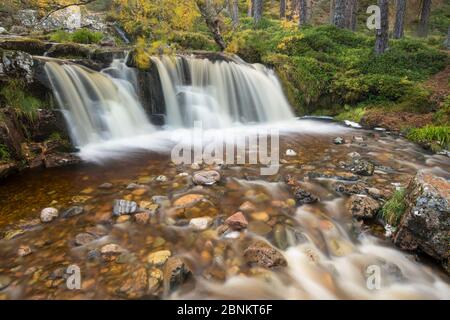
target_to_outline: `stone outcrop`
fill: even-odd
[[[442,178],[437,177],[432,174],[423,171],[419,171],[409,184],[406,198],[407,208],[401,220],[394,238],[394,243],[403,249],[408,250],[419,250],[444,264],[449,273],[450,245],[450,182]]]

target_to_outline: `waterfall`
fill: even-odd
[[[138,100],[134,85],[134,73],[132,69],[126,67],[124,63],[119,61],[114,61],[110,68],[105,69],[102,74],[74,64],[61,64],[51,61],[47,61],[45,67],[48,77],[53,88],[53,92],[59,105],[63,112],[67,122],[72,140],[78,146],[82,147],[90,144],[125,138],[152,131],[152,127],[148,120],[144,110]]]
[[[194,121],[202,121],[204,127],[215,128],[229,127],[238,123],[254,123],[273,122],[292,119],[293,113],[282,91],[280,84],[273,71],[257,64],[253,65],[223,61],[211,61],[207,59],[199,59],[192,56],[186,56],[173,58],[165,56],[161,57],[153,57],[152,60],[156,65],[160,76],[166,107],[168,119],[168,125],[172,127],[192,127]]]

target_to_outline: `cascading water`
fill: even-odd
[[[168,125],[172,127],[192,127],[195,121],[202,121],[203,127],[214,128],[220,128],[229,127],[237,123],[252,123],[273,122],[292,119],[293,113],[283,93],[278,80],[272,71],[259,64],[252,65],[240,63],[221,61],[213,62],[207,59],[198,59],[192,56],[171,58],[164,56],[160,58],[153,56],[152,61],[156,64],[161,80],[166,106],[168,118]]]
[[[45,68],[56,98],[60,107],[64,113],[73,140],[76,145],[81,147],[94,143],[99,143],[111,140],[125,138],[152,131],[152,127],[137,97],[132,83],[135,83],[133,71],[125,66],[124,62],[114,61],[110,68],[106,69],[104,73],[95,72],[86,68],[73,64],[61,64],[50,61],[46,63]]]

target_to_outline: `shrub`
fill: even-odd
[[[365,115],[366,109],[362,107],[353,108],[345,107],[346,110],[335,117],[336,120],[341,121],[348,120],[359,123],[364,115]]]
[[[17,113],[26,117],[30,120],[33,121],[36,117],[38,113],[38,109],[40,109],[42,105],[41,101],[25,92],[25,86],[23,82],[19,80],[12,80],[4,87],[1,89],[0,93],[3,98],[8,106],[14,108]]]
[[[406,190],[403,188],[395,191],[391,199],[388,200],[384,205],[381,211],[382,219],[387,223],[393,226],[397,226],[401,219],[406,209],[406,200],[405,202]]]

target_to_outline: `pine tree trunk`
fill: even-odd
[[[402,38],[404,34],[404,21],[406,10],[406,4],[407,0],[397,0],[396,3],[396,17],[393,34],[393,38],[398,39]]]
[[[347,0],[335,0],[333,23],[336,27],[341,28],[346,28],[346,21],[347,23],[346,16],[346,10]]]
[[[196,3],[201,15],[203,18],[216,43],[219,47],[222,52],[226,48],[226,44],[221,34],[220,27],[220,21],[217,13],[211,5],[209,1],[196,0]]]
[[[254,1],[256,0],[249,0],[248,13],[248,17],[253,17],[254,7]]]
[[[286,0],[280,0],[280,19],[284,19],[286,16]]]
[[[335,0],[330,0],[330,23],[333,24],[334,24],[334,14],[335,4]]]
[[[308,19],[307,4],[307,0],[299,0],[299,26],[302,26],[306,24]]]
[[[376,30],[375,53],[378,55],[384,53],[388,47],[389,29],[389,0],[378,0],[378,5],[381,10],[381,28]]]
[[[426,37],[428,34],[428,29],[429,19],[431,8],[432,1],[430,0],[422,0],[422,5],[420,19],[418,29],[418,36],[422,37]]]
[[[263,1],[265,0],[254,0],[254,10],[253,15],[254,19],[254,23],[257,24],[259,23],[262,17],[263,11]]]

